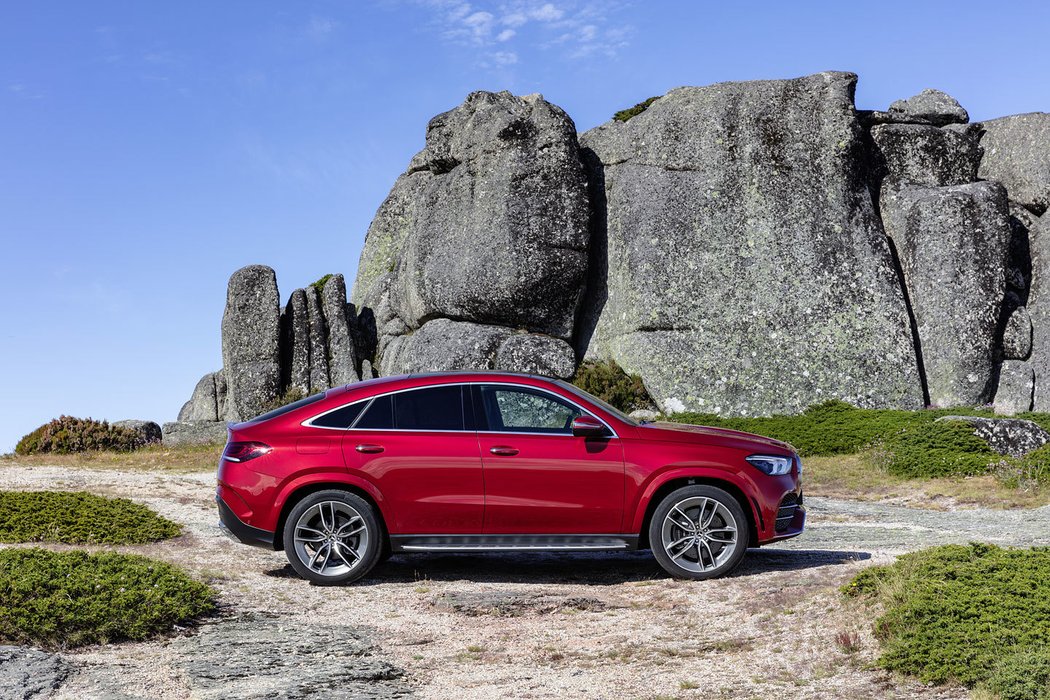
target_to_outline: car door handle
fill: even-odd
[[[519,450],[515,448],[507,446],[495,446],[490,449],[490,453],[494,455],[503,456],[513,456],[518,454]]]
[[[384,451],[384,447],[380,445],[374,444],[360,444],[355,447],[357,452],[362,453],[369,454],[380,453]]]

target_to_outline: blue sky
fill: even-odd
[[[262,262],[276,268],[283,296],[330,271],[353,276],[368,221],[413,153],[422,147],[426,122],[476,89],[539,92],[568,111],[581,131],[605,121],[615,111],[679,85],[700,85],[726,80],[791,77],[829,69],[859,72],[858,106],[876,109],[930,86],[957,96],[975,120],[1028,111],[1050,111],[1050,8],[1043,2],[696,2],[529,0],[329,2],[76,0],[25,3],[0,1],[0,319],[0,452],[9,451],[21,435],[60,413],[114,420],[129,417],[171,421],[201,375],[221,366],[219,329],[228,275],[243,265]]]

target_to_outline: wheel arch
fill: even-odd
[[[652,493],[647,502],[639,533],[638,549],[650,549],[649,536],[649,528],[654,511],[666,496],[679,488],[694,485],[702,485],[715,487],[727,492],[737,501],[748,520],[749,530],[749,547],[757,546],[758,540],[760,510],[745,493],[741,487],[729,480],[707,475],[681,475],[669,478],[658,486]]]
[[[389,549],[389,528],[386,522],[386,517],[376,498],[367,489],[352,483],[341,481],[324,480],[303,484],[292,489],[285,498],[278,518],[274,535],[274,550],[279,551],[284,551],[284,529],[288,516],[293,508],[305,498],[314,493],[327,490],[340,490],[349,492],[360,497],[371,505],[376,513],[377,519],[382,530],[382,546]]]

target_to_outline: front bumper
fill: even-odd
[[[224,534],[238,542],[274,551],[274,533],[247,525],[238,518],[221,497],[216,496],[219,514],[219,522],[218,526]]]

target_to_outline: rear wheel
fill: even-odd
[[[297,504],[289,514],[283,532],[284,548],[290,564],[300,576],[316,583],[333,584],[355,581],[368,573],[378,561],[382,550],[382,532],[373,507],[365,500],[353,493],[339,490],[326,490],[309,495]]]
[[[667,495],[656,507],[649,528],[649,542],[655,557],[662,567],[674,577],[698,580],[719,577],[732,571],[743,559],[750,537],[750,525],[737,499],[718,487],[697,485],[680,488]]]

